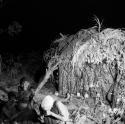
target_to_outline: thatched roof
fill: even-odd
[[[121,71],[125,70],[125,33],[123,30],[119,29],[114,29],[110,28],[102,30],[103,31],[97,30],[96,29],[98,28],[89,28],[91,29],[86,29],[80,31],[74,35],[69,36],[65,36],[54,42],[58,44],[54,54],[49,58],[51,58],[48,63],[48,68],[44,79],[39,86],[37,92],[44,85],[53,73],[53,71],[57,69],[61,70],[61,74],[60,76],[61,80],[60,82],[62,83],[61,88],[64,90],[62,94],[69,93],[68,89],[69,90],[73,90],[70,92],[71,94],[80,93],[81,87],[85,92],[87,96],[91,95],[90,99],[89,97],[88,97],[84,99],[85,103],[88,107],[86,111],[84,108],[85,113],[80,117],[80,106],[85,106],[83,101],[80,103],[82,103],[78,108],[78,117],[82,119],[80,120],[82,121],[76,120],[75,123],[80,123],[84,121],[85,116],[91,118],[96,121],[94,122],[101,123],[102,123],[102,119],[105,118],[110,118],[108,112],[110,107],[105,105],[105,101],[106,103],[105,97],[109,90],[114,88],[115,91],[117,91],[117,94],[114,93],[115,98],[117,98],[119,94],[123,91],[124,93],[124,86],[122,86],[123,90],[119,90],[118,89],[117,84],[115,87],[114,82],[118,83],[119,85],[122,81],[124,84],[124,79],[121,81],[122,78],[119,76],[123,73],[125,73]],[[38,100],[43,97],[39,95],[39,98],[36,93],[36,101],[40,101]],[[101,103],[101,107],[100,104],[98,108],[98,102],[100,101]],[[75,100],[76,105],[78,102],[78,100]],[[97,105],[97,108],[95,110],[95,105]],[[109,69],[110,65],[112,70]],[[90,88],[92,90],[87,90]],[[104,118],[102,114],[106,115],[104,116]],[[73,103],[73,101],[69,102]],[[72,65],[72,68],[68,68],[71,67]],[[74,110],[74,105],[73,108]],[[77,119],[77,114],[76,117]]]
[[[124,41],[125,37],[124,35],[124,31],[123,31],[119,29],[113,29],[111,28],[105,29],[100,32],[97,31],[97,28],[93,27],[92,28],[86,29],[81,30],[74,35],[68,36],[63,36],[62,34],[62,37],[53,42],[53,44],[58,43],[57,47],[54,49],[56,49],[54,54],[50,57],[49,64],[48,64],[49,66],[54,64],[54,63],[58,61],[63,62],[67,60],[71,62],[73,67],[78,66],[80,69],[84,62],[98,63],[103,61],[107,56],[107,60],[109,61],[113,61],[115,57],[116,59],[116,54],[118,54],[118,49],[120,53],[120,54],[124,53],[121,49],[124,48]],[[117,50],[115,50],[115,47],[117,47]],[[52,52],[51,50],[50,52]],[[118,57],[117,59],[119,59]]]
[[[125,50],[124,52],[125,45],[124,40],[125,42],[125,35],[124,31],[120,29],[116,29],[108,28],[101,31],[96,28],[98,27],[94,27],[87,29],[83,29],[78,32],[74,35],[68,36],[62,35],[61,38],[60,38],[53,42],[53,47],[55,43],[54,55],[49,56],[50,58],[48,62],[48,66],[46,74],[47,78],[46,77],[42,86],[41,84],[42,87],[45,83],[53,73],[54,70],[58,69],[61,64],[66,70],[62,70],[63,75],[70,75],[70,78],[63,79],[65,83],[66,81],[67,83],[67,79],[71,82],[75,81],[74,73],[80,75],[80,73],[84,70],[82,70],[86,64],[86,63],[97,64],[105,62],[108,64],[112,63],[115,60],[117,62],[119,70],[124,70],[125,66]],[[72,73],[71,75],[68,73]]]
[[[77,32],[76,34],[68,36],[69,35],[62,35],[61,33],[61,38],[60,38],[56,40],[51,44],[51,48],[47,51],[46,52],[44,56],[45,60],[47,60],[47,62],[52,64],[53,63],[56,61],[60,61],[60,58],[62,62],[64,59],[64,61],[68,59],[69,60],[71,61],[73,57],[74,53],[74,49],[75,51],[77,46],[78,48],[78,44],[80,45],[84,43],[89,39],[92,37],[90,36],[96,32],[96,29],[93,27],[88,29],[83,29]]]
[[[119,29],[104,29],[102,32],[96,33],[88,40],[84,43],[81,42],[81,41],[77,43],[75,48],[73,52],[74,52],[73,55],[72,63],[73,67],[81,68],[84,64],[86,62],[95,64],[102,63],[105,58],[109,64],[111,62],[115,59],[117,60],[119,68],[123,69],[125,66],[125,62],[124,58],[125,54],[124,52],[125,44],[125,33]]]

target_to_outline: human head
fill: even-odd
[[[21,89],[26,91],[29,87],[30,85],[30,82],[26,79],[28,78],[24,77],[22,79],[21,77],[20,83],[20,87],[23,88]]]
[[[45,111],[50,110],[51,110],[52,107],[54,103],[54,99],[49,95],[47,95],[42,101],[41,106]]]
[[[23,85],[24,90],[26,91],[30,85],[31,84],[27,81],[25,81]]]

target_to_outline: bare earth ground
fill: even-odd
[[[66,104],[70,113],[70,117],[73,121],[73,123],[78,124],[98,124],[96,123],[100,124],[105,123],[102,121],[105,121],[106,124],[115,123],[115,124],[118,123],[124,123],[120,121],[120,118],[114,119],[113,112],[108,105],[103,104],[105,103],[100,103],[94,104],[94,100],[90,98],[85,99],[82,97],[80,97],[72,96],[69,102],[67,103],[63,103]],[[123,111],[122,112],[123,114]]]

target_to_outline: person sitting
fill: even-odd
[[[22,79],[21,77],[20,83],[18,87],[18,91],[20,92],[29,90],[30,86],[30,82],[24,77]]]
[[[30,104],[32,97],[31,85],[29,81],[24,77],[20,80],[20,83],[18,87],[18,99],[19,103],[18,110],[21,110],[27,108],[25,107],[30,107]]]
[[[17,106],[16,95],[14,92],[9,92],[8,95],[8,100],[3,107],[1,111],[2,111],[3,116],[5,119],[3,120],[7,120],[11,121],[11,118],[17,113],[16,104]]]
[[[43,112],[41,117],[42,119],[44,115],[44,120],[45,124],[55,124],[59,123],[63,124],[67,124],[71,123],[71,119],[69,119],[69,113],[67,108],[62,102],[57,99],[54,99],[57,97],[52,97],[51,95],[47,95],[42,101],[41,105],[40,106],[40,112]]]

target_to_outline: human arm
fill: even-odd
[[[54,117],[62,121],[67,121],[64,117],[54,113],[51,111],[47,111],[46,115],[47,113],[48,117],[49,115]]]
[[[49,115],[50,115],[60,120],[65,121],[69,121],[69,113],[67,108],[62,102],[58,101],[57,100],[56,104],[61,115],[56,114],[49,110],[50,111],[46,111],[46,114]]]

